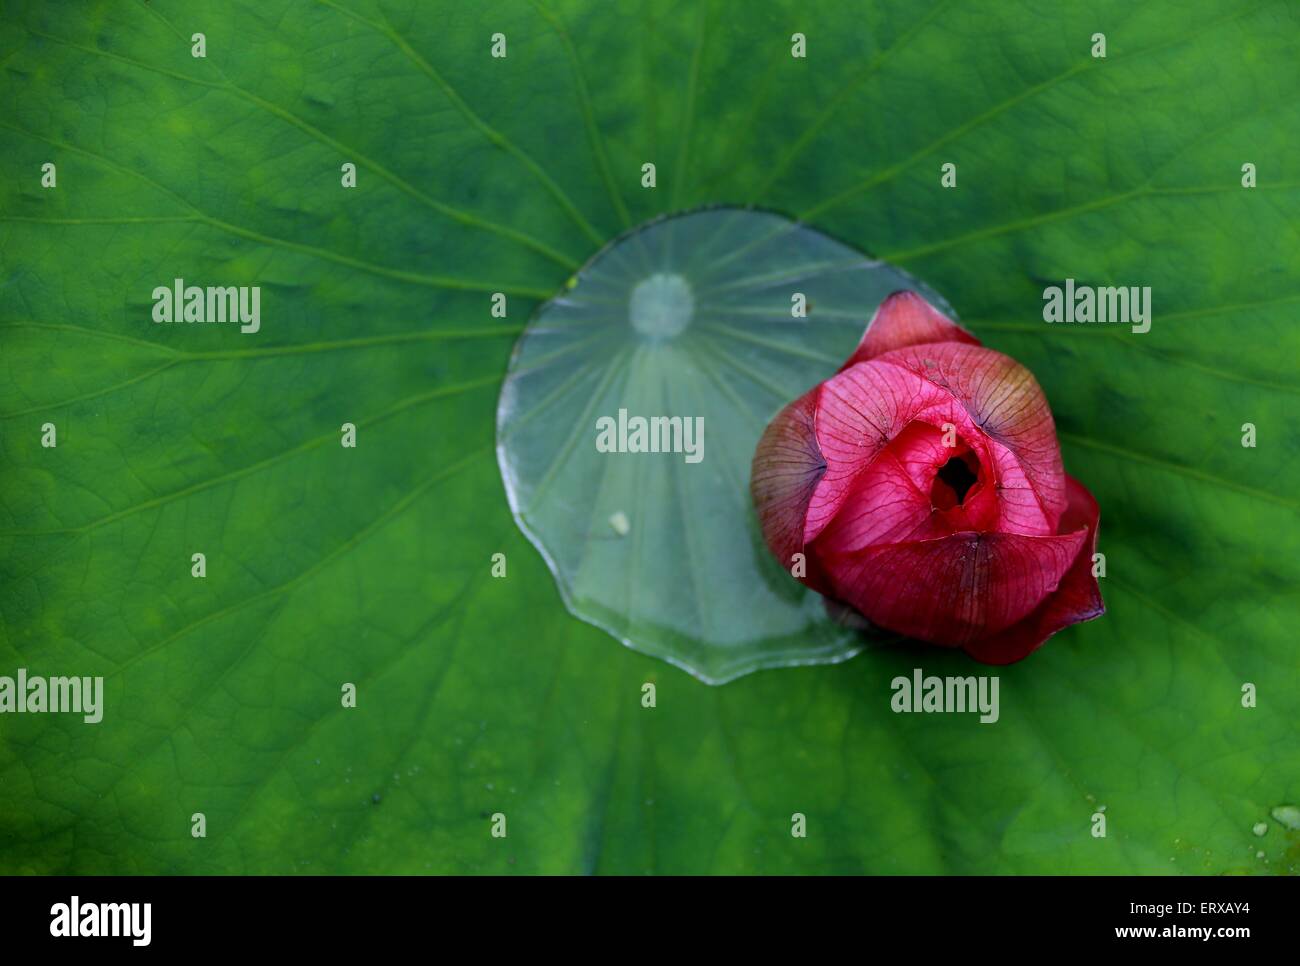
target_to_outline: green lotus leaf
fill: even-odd
[[[1296,626],[1300,621],[1295,359],[1300,358],[1295,67],[1300,12],[1285,0],[1073,4],[624,0],[140,2],[10,2],[0,19],[0,674],[103,676],[103,721],[52,713],[0,713],[0,871],[136,873],[612,872],[1141,873],[1295,872],[1300,838],[1286,818],[1300,800]],[[892,711],[893,679],[986,673],[961,655],[886,645],[833,665],[762,670],[717,688],[610,638],[595,608],[622,608],[616,573],[677,480],[745,466],[744,434],[829,366],[694,325],[672,379],[608,363],[628,340],[632,274],[617,284],[603,357],[575,347],[561,372],[604,416],[619,399],[593,382],[626,372],[629,409],[651,411],[655,384],[715,395],[683,400],[683,415],[735,392],[735,427],[709,429],[703,463],[658,462],[640,502],[613,500],[614,475],[651,465],[612,453],[607,485],[577,492],[600,545],[569,565],[566,593],[514,518],[496,456],[498,402],[539,336],[524,325],[572,304],[638,225],[713,205],[760,210],[925,280],[984,342],[1031,368],[1052,403],[1066,466],[1099,500],[1107,616],[1062,632],[1028,660],[1000,670],[1000,719]],[[796,632],[797,606],[766,637],[648,600],[617,637],[652,633],[704,676],[723,677],[800,644],[829,657],[839,644]],[[1045,324],[1042,291],[1069,278],[1086,285],[1151,286],[1153,327]],[[260,287],[260,328],[151,320],[156,286]],[[530,432],[592,445],[595,427],[540,414]],[[738,527],[693,559],[707,572],[748,544]],[[812,350],[839,359],[849,320],[817,330]],[[545,547],[549,503],[515,505]],[[681,292],[643,290],[644,323]],[[711,324],[766,338],[760,319],[713,319]],[[778,592],[754,583],[755,615],[779,610]],[[744,607],[734,584],[718,584],[719,608]],[[675,507],[706,533],[708,504]],[[765,397],[738,365],[773,383]]]

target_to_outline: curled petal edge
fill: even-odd
[[[916,345],[941,342],[956,342],[977,346],[981,344],[978,338],[938,310],[919,294],[909,290],[901,290],[891,294],[881,303],[867,327],[859,344],[840,371],[890,351]]]
[[[1093,556],[1096,552],[1100,508],[1089,491],[1077,480],[1066,474],[1067,506],[1061,521],[1062,532],[1086,526],[1089,535],[1057,589],[1033,613],[1000,633],[968,645],[963,649],[982,664],[1005,665],[1021,660],[1037,649],[1057,632],[1073,624],[1095,619],[1106,613],[1097,578],[1093,574]]]

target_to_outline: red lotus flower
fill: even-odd
[[[753,460],[751,490],[767,544],[780,561],[811,588],[858,611],[877,626],[921,640],[962,649],[984,663],[1007,664],[1023,658],[1061,628],[1102,615],[1104,608],[1092,565],[1100,509],[1084,486],[1064,473],[1053,419],[1044,395],[1030,372],[1012,359],[988,348],[913,292],[897,292],[883,301],[854,353],[838,373],[784,408],[766,429]]]

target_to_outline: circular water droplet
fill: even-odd
[[[1254,835],[1261,837],[1267,834],[1268,828],[1267,822],[1259,822],[1254,825],[1252,829]]]
[[[860,651],[862,636],[828,618],[820,597],[804,588],[770,555],[762,541],[749,494],[750,462],[759,437],[777,410],[835,372],[853,350],[880,301],[897,289],[913,289],[947,312],[944,300],[906,274],[807,227],[772,213],[718,207],[660,219],[632,230],[603,249],[532,318],[512,357],[496,415],[498,458],[514,518],[545,557],[569,610],[637,650],[666,659],[709,683],[720,683],[759,668],[840,661]]]
[[[1300,807],[1288,804],[1275,806],[1270,813],[1273,818],[1285,827],[1294,831],[1300,831]]]

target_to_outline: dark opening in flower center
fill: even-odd
[[[978,481],[979,461],[975,454],[969,450],[959,456],[952,457],[940,468],[932,486],[932,505],[941,510],[948,510],[962,504],[970,490]]]

